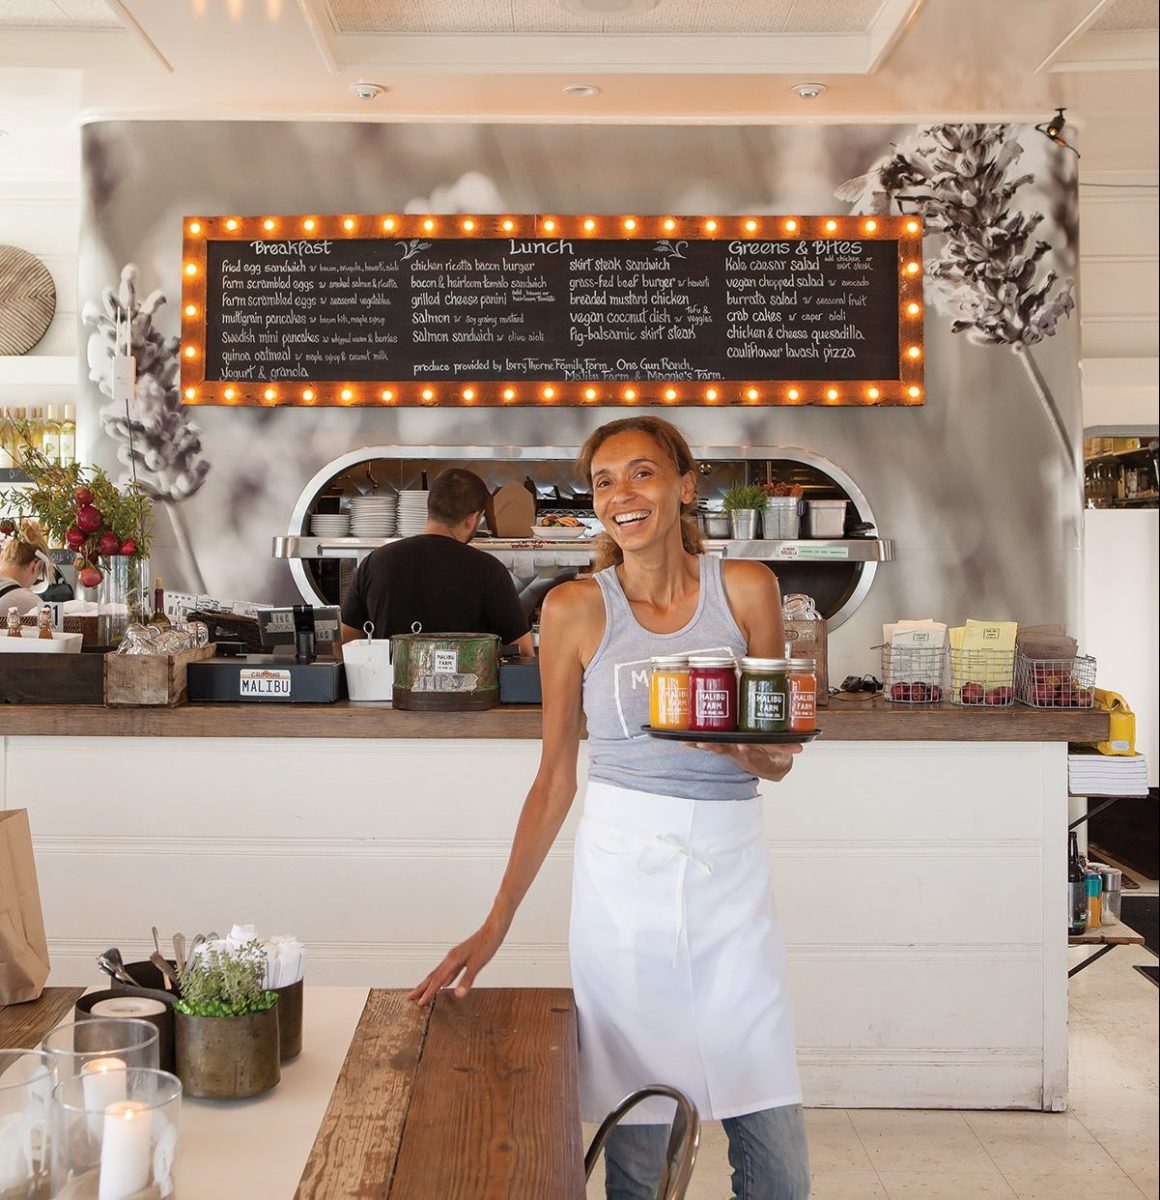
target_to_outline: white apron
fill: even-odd
[[[628,1092],[654,1082],[675,1086],[691,1097],[703,1119],[720,1119],[800,1102],[792,1016],[785,979],[784,944],[774,917],[768,853],[762,825],[760,800],[702,801],[649,794],[590,780],[576,838],[570,934],[570,960],[579,1023],[581,1113],[584,1121],[598,1123]],[[668,1123],[672,1102],[650,1100],[628,1115],[628,1123]]]

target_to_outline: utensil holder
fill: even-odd
[[[795,497],[772,497],[766,502],[763,512],[763,539],[788,540],[797,540],[800,535],[800,509],[801,501]]]
[[[303,1007],[303,981],[299,980],[294,983],[278,988],[272,989],[279,998],[276,1007],[278,1014],[279,1044],[280,1061],[284,1063],[297,1057],[302,1051]]]

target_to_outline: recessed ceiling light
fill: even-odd
[[[655,7],[658,0],[558,0],[559,5],[569,11],[585,16],[620,16],[631,15],[647,11]]]
[[[601,90],[598,86],[587,84],[573,84],[565,86],[562,90],[565,95],[577,97],[590,97],[600,94]]]
[[[388,90],[385,86],[367,81],[359,81],[350,85],[349,90],[357,97],[362,100],[373,100]]]
[[[825,84],[813,82],[803,82],[791,86],[790,90],[804,100],[814,100],[827,91],[827,87]]]

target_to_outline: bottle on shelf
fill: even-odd
[[[51,607],[48,605],[42,605],[38,615],[38,640],[53,640],[53,616]]]
[[[64,405],[63,416],[60,427],[59,456],[59,462],[62,467],[68,467],[74,464],[76,460],[76,438],[75,405]]]
[[[1077,832],[1071,830],[1069,837],[1068,878],[1069,916],[1069,935],[1076,936],[1083,934],[1086,930],[1088,911],[1088,897],[1086,876],[1079,852]]]
[[[60,457],[60,447],[61,425],[56,406],[49,406],[44,410],[44,414],[37,427],[37,447],[40,452],[49,462],[59,465]]]
[[[171,622],[165,612],[165,592],[162,577],[158,576],[155,580],[154,588],[153,611],[147,624],[166,628],[171,627]]]
[[[8,422],[4,425],[3,462],[3,466],[14,467],[19,465],[20,457],[26,446],[22,432],[28,416],[27,410],[21,406],[8,409]]]
[[[6,624],[7,636],[19,638],[23,636],[20,614],[16,606],[10,606],[7,611]]]

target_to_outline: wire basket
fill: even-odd
[[[887,645],[882,647],[883,694],[885,699],[893,703],[913,705],[927,705],[941,702],[945,693],[946,655],[943,647],[904,647]]]
[[[1014,699],[1015,651],[1000,651],[988,649],[965,649],[949,648],[950,676],[949,692],[951,701],[955,706],[996,708],[1012,706]]]
[[[1074,659],[1032,659],[1018,653],[1016,659],[1015,698],[1030,707],[1056,709],[1093,707],[1096,676],[1096,661],[1094,657],[1077,655]]]

